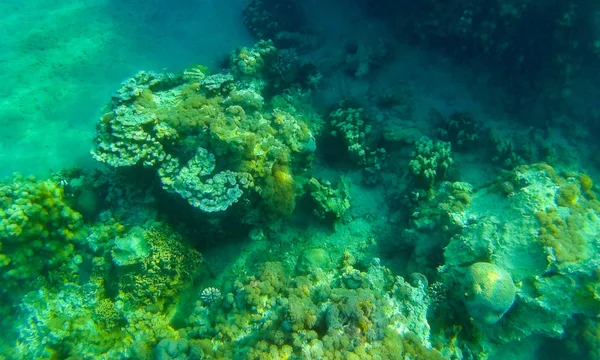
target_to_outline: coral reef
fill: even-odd
[[[66,282],[52,289],[43,287],[26,295],[20,307],[20,321],[17,330],[19,342],[11,354],[15,358],[30,358],[43,359],[75,357],[101,359],[128,358],[150,358],[153,350],[163,339],[178,338],[178,332],[170,325],[171,311],[182,288],[201,268],[201,257],[196,251],[186,246],[180,236],[164,225],[150,222],[139,226],[135,226],[111,243],[111,235],[105,239],[110,256],[96,256],[86,260],[91,268],[88,275],[75,275],[72,282]],[[142,252],[122,263],[124,239],[144,238],[133,243],[145,242],[147,248]],[[114,222],[115,233],[123,233]]]
[[[434,359],[442,359],[441,354],[430,346],[427,339],[429,332],[426,317],[428,298],[422,285],[412,286],[399,277],[395,279],[385,267],[375,265],[364,271],[359,271],[347,263],[341,267],[331,268],[321,249],[312,249],[309,254],[304,253],[299,261],[299,268],[310,269],[313,275],[296,275],[278,262],[259,263],[252,275],[223,286],[231,291],[225,295],[221,307],[208,309],[201,301],[196,302],[196,307],[189,316],[185,333],[196,341],[204,342],[211,338],[212,352],[203,355],[215,358],[242,358],[255,359],[287,357],[333,359],[343,358],[354,359],[375,358],[398,359],[425,356]],[[357,279],[357,284],[348,287],[348,277]],[[236,345],[244,343],[243,349]]]
[[[599,263],[596,255],[600,247],[598,236],[600,224],[597,212],[599,208],[594,196],[582,195],[584,186],[590,187],[585,175],[574,173],[559,174],[547,164],[520,166],[497,182],[512,182],[512,193],[492,189],[475,192],[467,208],[448,217],[457,224],[448,235],[450,240],[444,251],[445,263],[440,270],[447,284],[459,282],[472,287],[477,281],[470,264],[485,262],[494,263],[478,270],[478,277],[488,273],[494,274],[495,283],[482,284],[480,289],[494,291],[480,297],[467,300],[466,304],[480,331],[478,342],[487,351],[497,352],[518,342],[538,336],[558,339],[587,319],[595,318],[600,311],[595,274]],[[464,289],[457,285],[456,298],[464,298]],[[516,286],[518,290],[512,307],[508,311]],[[540,343],[530,343],[530,348],[536,348]],[[474,300],[478,309],[473,313]],[[489,325],[501,317],[497,324]],[[572,320],[576,313],[579,320]]]
[[[303,183],[299,177],[310,165],[315,142],[310,125],[316,125],[316,121],[279,98],[273,98],[280,107],[266,101],[261,93],[269,82],[265,76],[277,51],[269,41],[261,41],[253,48],[240,50],[232,54],[233,72],[201,76],[187,76],[187,83],[180,77],[169,75],[160,76],[139,74],[136,79],[127,81],[123,88],[137,90],[124,92],[129,96],[119,96],[112,105],[111,111],[104,115],[98,125],[95,148],[92,153],[96,159],[116,168],[140,166],[154,170],[166,191],[178,195],[203,212],[223,212],[244,197],[248,198],[250,193],[262,196],[264,206],[279,214],[289,214],[293,210],[296,191]]]
[[[7,331],[0,341],[0,359],[476,359],[537,358],[550,351],[558,358],[596,358],[600,356],[600,205],[593,167],[586,168],[556,140],[556,129],[566,130],[572,143],[586,137],[568,126],[576,114],[557,114],[555,104],[540,103],[540,112],[559,128],[530,128],[496,118],[486,100],[499,107],[515,96],[514,108],[530,101],[524,89],[553,85],[544,95],[568,99],[573,77],[589,55],[592,35],[580,36],[587,26],[579,17],[591,7],[588,0],[575,5],[553,1],[485,2],[348,1],[349,12],[393,13],[399,24],[377,26],[365,20],[352,40],[326,39],[333,47],[310,52],[311,39],[303,25],[311,5],[294,1],[250,0],[243,13],[245,25],[254,36],[265,37],[250,47],[239,47],[219,62],[220,70],[194,64],[179,74],[140,72],[121,84],[97,123],[92,155],[103,167],[97,170],[67,169],[41,180],[15,175],[0,183],[0,326]],[[420,70],[459,69],[449,58],[410,53],[411,47],[384,36],[391,27],[405,32],[401,36],[447,49],[460,58],[502,65],[492,71],[521,74],[511,95],[488,100],[501,92],[458,98],[458,92],[486,83],[489,73],[464,79],[459,71],[448,77],[421,75]],[[517,29],[531,29],[529,21],[547,32],[513,39]],[[407,49],[398,67],[385,61]],[[330,17],[324,16],[313,24],[333,28]],[[538,19],[540,5],[546,5],[547,17]],[[557,77],[537,82],[548,71]]]

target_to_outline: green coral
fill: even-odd
[[[443,180],[446,176],[449,168],[453,162],[451,155],[451,147],[450,143],[438,141],[433,141],[426,137],[422,137],[417,143],[413,152],[411,161],[409,163],[409,170],[413,175],[418,185],[429,189],[433,187],[437,181]]]
[[[330,261],[322,249],[312,249],[303,254],[298,266],[302,269],[320,267],[320,272],[301,270],[305,275],[294,275],[280,262],[261,262],[252,273],[225,286],[231,291],[224,295],[223,307],[209,309],[197,301],[197,306],[189,317],[185,331],[201,341],[209,339],[215,345],[204,355],[214,358],[240,358],[259,359],[283,357],[288,358],[332,359],[399,359],[426,356],[441,358],[440,353],[428,345],[428,329],[426,314],[429,300],[422,286],[413,287],[399,278],[394,278],[387,269],[374,265],[364,272],[347,265],[341,267],[325,263]],[[344,279],[346,274],[355,272],[363,281],[356,287],[348,288]],[[244,344],[243,350],[238,344]]]
[[[162,306],[171,302],[179,292],[184,284],[193,277],[195,271],[202,262],[202,258],[198,252],[185,246],[182,241],[181,237],[166,226],[149,222],[142,227],[134,227],[123,237],[130,244],[143,244],[136,247],[135,252],[130,250],[125,256],[123,249],[120,245],[123,241],[117,238],[112,253],[113,263],[117,266],[115,270],[119,276],[115,284],[119,292],[119,297],[133,303],[143,303],[149,300],[156,306]]]
[[[98,239],[95,248],[104,250],[90,260],[84,276],[79,276],[54,288],[43,287],[26,295],[22,300],[19,313],[20,321],[16,323],[15,329],[19,340],[13,354],[14,358],[50,359],[76,357],[86,359],[104,359],[127,358],[150,359],[154,348],[164,339],[179,339],[179,334],[170,324],[175,303],[184,285],[191,281],[193,277],[203,275],[202,259],[199,253],[186,245],[181,236],[168,227],[159,223],[149,222],[135,226],[125,232],[120,224],[112,221],[112,225],[95,224],[89,230],[107,234]],[[134,247],[143,251],[131,251]],[[113,239],[114,234],[122,234]],[[107,242],[99,247],[100,242]]]
[[[339,108],[329,114],[329,120],[331,128],[331,135],[343,139],[347,147],[348,155],[351,161],[361,166],[366,165],[369,154],[369,150],[366,146],[365,141],[366,134],[370,131],[370,127],[366,125],[363,115],[363,109],[357,108]]]
[[[167,338],[175,338],[179,335],[169,324],[169,317],[151,307],[139,306],[132,309],[120,302],[114,302],[105,296],[99,282],[92,281],[82,286],[67,283],[58,293],[41,287],[38,292],[33,292],[26,297],[21,306],[21,321],[17,329],[19,341],[14,350],[14,358],[51,359],[76,357],[86,359],[102,359],[129,358],[150,359],[152,348],[161,340]]]
[[[166,191],[181,196],[193,206],[205,212],[225,211],[242,198],[258,193],[261,205],[275,213],[288,214],[293,210],[297,187],[303,183],[298,176],[308,169],[315,149],[315,141],[307,120],[314,126],[313,119],[308,112],[300,111],[290,104],[298,100],[291,97],[282,103],[282,97],[276,98],[276,103],[265,100],[263,94],[266,83],[261,77],[269,65],[267,59],[277,51],[270,42],[259,42],[254,48],[241,50],[234,54],[233,71],[201,77],[192,75],[198,72],[197,67],[182,77],[167,75],[152,81],[146,86],[147,81],[125,101],[114,101],[111,110],[103,116],[98,125],[93,156],[98,160],[116,168],[139,166],[155,170]]]
[[[39,277],[44,278],[47,271],[66,265],[73,260],[76,241],[83,239],[84,233],[82,216],[70,207],[65,199],[63,187],[58,180],[37,180],[32,177],[27,178],[20,175],[14,175],[0,183],[0,266],[2,270],[1,276],[3,284],[0,294],[18,289],[27,289],[23,285],[33,282]]]
[[[350,207],[350,199],[348,186],[343,179],[340,182],[337,189],[334,189],[328,181],[322,183],[312,177],[306,184],[306,189],[315,204],[314,213],[318,218],[325,219],[336,220],[341,219]]]
[[[481,262],[479,262],[470,266],[467,270],[465,277],[462,282],[464,293],[464,302],[472,318],[483,324],[495,324],[510,308],[514,302],[517,289],[509,273],[505,270],[493,264]]]

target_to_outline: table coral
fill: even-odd
[[[180,167],[176,159],[172,159],[162,165],[158,172],[165,190],[176,193],[185,199],[193,206],[205,212],[223,211],[236,202],[241,197],[243,193],[240,187],[246,188],[252,184],[251,177],[248,173],[237,173],[226,170],[212,175],[215,165],[214,155],[209,153],[206,149],[198,148],[197,153],[184,167]]]
[[[142,73],[125,83],[121,92],[126,94],[113,101],[112,108],[98,123],[93,157],[114,168],[143,167],[155,170],[166,191],[178,195],[203,212],[223,212],[250,193],[258,194],[262,205],[274,213],[290,214],[294,207],[296,192],[303,183],[297,175],[306,171],[315,150],[312,128],[303,120],[311,117],[291,105],[280,107],[282,103],[297,102],[289,95],[289,102],[277,97],[277,105],[266,100],[263,93],[268,81],[262,74],[269,72],[270,60],[277,52],[270,42],[261,41],[253,48],[240,50],[232,55],[235,59],[231,72],[210,75],[200,79],[194,76],[157,75]]]

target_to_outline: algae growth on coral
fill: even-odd
[[[0,181],[0,323],[5,331],[0,342],[0,359],[475,359],[600,358],[600,203],[596,196],[600,164],[591,157],[600,111],[589,103],[583,112],[571,109],[580,104],[568,96],[577,86],[584,88],[575,73],[598,60],[591,25],[574,21],[599,8],[586,1],[574,7],[549,1],[544,11],[528,0],[516,4],[490,0],[486,6],[462,0],[444,2],[348,1],[346,5],[294,1],[251,0],[239,11],[256,44],[235,46],[210,64],[189,66],[178,71],[137,71],[115,88],[96,122],[90,151],[95,167],[65,167],[45,176],[12,175]],[[552,32],[554,40],[533,34],[525,44],[513,34],[534,22]],[[145,14],[150,21],[175,25],[158,12]],[[480,79],[465,75],[465,67],[483,72]],[[530,44],[548,45],[543,52],[529,52]],[[543,69],[533,69],[537,59],[547,60]]]

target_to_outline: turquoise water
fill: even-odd
[[[56,1],[0,4],[1,73],[0,78],[0,325],[0,359],[600,359],[600,220],[598,143],[595,138],[600,124],[600,6],[589,0],[568,4],[554,1],[423,2],[351,0],[342,5],[333,1],[125,1],[93,0],[68,3]]]
[[[90,1],[65,3],[60,1],[28,2],[5,1],[0,4],[3,15],[2,28],[2,104],[1,126],[2,146],[2,175],[6,176],[15,171],[31,174],[44,174],[70,166],[83,165],[91,166],[89,151],[95,123],[108,99],[122,81],[141,69],[179,71],[195,63],[212,64],[237,46],[251,44],[252,40],[241,24],[240,1],[234,1],[225,5],[208,2],[199,2],[189,7],[162,1],[153,1],[152,6],[135,2]]]

